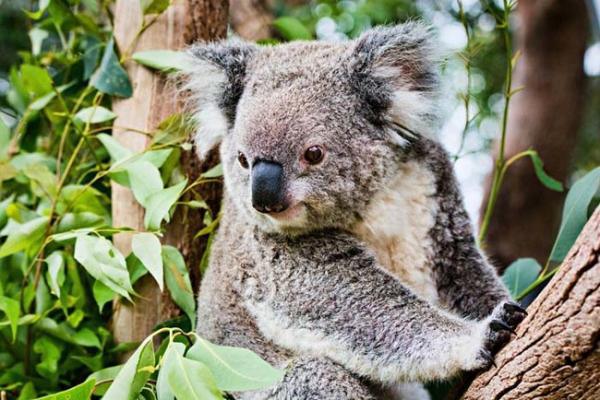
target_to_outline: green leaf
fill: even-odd
[[[530,151],[529,154],[533,164],[535,172],[538,178],[543,185],[552,190],[561,192],[563,189],[562,183],[551,177],[546,173],[543,167],[543,162],[536,151]]]
[[[56,250],[46,258],[46,262],[48,266],[48,280],[51,291],[54,295],[60,298],[61,291],[61,287],[64,282],[64,256],[62,251]]]
[[[145,201],[146,212],[144,218],[144,224],[147,230],[158,230],[163,220],[169,221],[169,209],[173,206],[180,196],[187,183],[187,179],[180,183],[150,195]]]
[[[76,332],[72,337],[73,342],[81,346],[88,347],[95,347],[99,349],[102,347],[100,342],[97,336],[94,332],[87,328],[83,328]]]
[[[18,301],[8,297],[0,296],[0,308],[6,315],[10,323],[12,334],[12,339],[14,343],[16,337],[17,329],[20,313],[20,306]]]
[[[88,107],[81,110],[76,114],[74,118],[78,121],[84,124],[96,124],[106,122],[114,119],[118,116],[110,110],[105,108],[101,106],[96,106],[92,107]]]
[[[76,238],[74,257],[95,279],[99,280],[113,291],[126,298],[131,300],[129,294],[134,292],[132,287],[127,269],[125,260],[121,253],[106,238],[87,235],[81,235]]]
[[[32,19],[36,20],[40,19],[47,8],[51,0],[40,0],[39,3],[38,9],[36,12],[32,12],[25,10],[25,13]]]
[[[225,346],[221,346],[213,344],[206,340],[198,337],[196,342],[189,350],[186,357],[201,362],[209,368],[213,375],[218,388],[223,391],[241,391],[263,389],[269,388],[281,381],[284,375],[284,371],[273,367],[253,352],[247,349]]]
[[[565,259],[568,252],[576,240],[588,219],[588,209],[592,200],[598,191],[600,186],[600,167],[596,167],[574,183],[567,195],[563,209],[561,225],[557,237],[550,255],[550,260],[558,263]]]
[[[105,394],[110,385],[115,378],[122,369],[123,365],[118,365],[99,370],[89,375],[86,381],[95,381],[95,385],[94,394],[98,396]]]
[[[215,166],[207,171],[201,174],[201,177],[206,178],[215,178],[223,176],[223,171],[222,164],[220,163]]]
[[[48,224],[48,217],[39,217],[22,224],[18,224],[14,232],[10,234],[5,242],[0,248],[0,258],[2,258],[15,253],[29,248],[34,245],[41,245],[41,241]]]
[[[102,313],[103,308],[106,303],[112,301],[115,296],[115,292],[98,280],[95,280],[92,288],[93,296],[99,308],[99,312]]]
[[[53,394],[36,399],[37,400],[87,400],[91,399],[92,392],[94,391],[94,387],[97,382],[93,379],[89,379],[84,382],[67,390],[54,394]]]
[[[103,398],[103,400],[136,400],[142,388],[150,377],[151,373],[147,367],[154,367],[154,351],[152,341],[147,339],[143,342],[127,361],[116,376]]]
[[[47,336],[43,336],[35,341],[33,348],[34,352],[40,355],[40,361],[35,367],[37,372],[42,376],[48,379],[52,379],[56,374],[61,353],[61,347],[56,344],[55,341]]]
[[[24,175],[36,184],[34,192],[40,197],[50,196],[52,198],[56,197],[57,191],[57,185],[56,176],[51,172],[47,166],[41,163],[27,165],[22,171]]]
[[[292,17],[280,17],[273,21],[273,26],[283,38],[290,41],[295,40],[312,40],[312,35],[308,29],[297,19]]]
[[[194,296],[188,271],[185,265],[185,262],[182,255],[175,247],[166,245],[162,247],[162,254],[164,265],[164,269],[166,284],[173,300],[185,313],[189,317],[193,329],[196,322],[195,303]]]
[[[140,260],[156,281],[161,291],[163,290],[163,270],[162,249],[161,244],[157,236],[151,233],[144,232],[133,235],[132,242],[132,250],[136,257]]]
[[[166,50],[151,50],[149,51],[143,51],[134,53],[132,57],[133,60],[142,65],[155,69],[163,71],[177,71],[190,69],[191,65],[189,58],[185,53],[176,51]]]
[[[165,351],[161,367],[158,374],[156,386],[157,398],[159,400],[174,400],[174,395],[168,382],[168,373],[175,368],[175,356],[171,353],[176,353],[183,356],[185,349],[185,345],[181,343],[171,342]]]
[[[142,9],[143,15],[154,14],[159,14],[165,11],[169,6],[172,0],[140,0],[141,7]]]
[[[133,152],[122,145],[113,137],[109,135],[105,134],[100,134],[96,136],[107,150],[112,160],[116,162],[131,156]]]
[[[7,159],[8,155],[9,145],[10,147],[11,135],[10,128],[6,125],[0,116],[0,161],[3,161]],[[3,166],[4,169],[8,166]],[[0,177],[2,174],[0,172]]]
[[[53,91],[53,83],[48,71],[41,67],[25,64],[21,66],[21,75],[23,86],[31,97],[36,99]]]
[[[542,268],[536,260],[532,258],[520,258],[512,263],[505,271],[502,276],[502,280],[509,290],[512,297],[515,298],[524,290],[532,284],[537,278]]]
[[[224,399],[216,386],[210,370],[206,366],[199,362],[184,357],[180,352],[182,346],[176,346],[173,342],[167,349],[163,366],[164,370],[160,373],[166,375],[166,380],[171,390],[171,393],[175,395],[177,399],[194,400]],[[161,394],[166,393],[162,389]]]
[[[133,90],[128,75],[121,65],[114,49],[114,38],[111,38],[107,45],[99,67],[92,76],[90,80],[91,85],[101,92],[110,95],[128,98],[132,96]]]
[[[71,184],[66,186],[61,190],[57,207],[57,211],[59,214],[63,214],[68,211],[78,213],[89,212],[101,216],[109,217],[108,206],[105,206],[102,201],[103,199],[108,203],[108,199],[100,192],[92,187],[84,185]]]
[[[126,166],[126,170],[128,174],[129,182],[130,187],[137,201],[145,207],[147,206],[147,201],[151,195],[158,193],[164,188],[159,169],[147,161],[140,160]]]

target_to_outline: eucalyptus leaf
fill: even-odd
[[[151,372],[146,369],[149,367],[154,367],[154,350],[151,340],[145,340],[136,350],[122,367],[114,379],[104,396],[102,400],[136,400],[142,388],[150,377]]]
[[[150,196],[159,193],[163,190],[163,184],[159,169],[147,161],[140,160],[126,166],[126,170],[128,174],[129,181],[129,185],[137,201],[146,208]]]
[[[100,314],[103,309],[105,304],[113,300],[116,294],[112,289],[105,285],[99,280],[95,280],[92,289],[93,296],[98,306]]]
[[[127,98],[132,96],[133,92],[132,85],[126,72],[121,65],[114,49],[114,38],[111,38],[106,47],[99,67],[90,78],[90,84],[101,92],[109,95]]]
[[[151,233],[144,232],[133,235],[132,242],[132,250],[136,257],[140,260],[156,281],[161,291],[163,290],[163,270],[162,249],[161,244],[157,236]]]
[[[215,166],[207,171],[200,175],[204,178],[215,178],[223,176],[223,171],[222,164],[220,163]]]
[[[278,18],[273,21],[273,26],[283,38],[290,41],[297,40],[312,40],[312,35],[308,29],[297,19],[293,17],[288,17],[286,16]]]
[[[168,381],[168,373],[177,367],[174,364],[176,360],[174,352],[182,356],[184,355],[185,349],[185,345],[181,343],[171,342],[165,351],[161,367],[158,374],[156,386],[157,398],[159,400],[174,400],[175,398]]]
[[[74,257],[88,272],[92,276],[120,295],[131,300],[129,293],[134,293],[127,269],[125,260],[121,253],[106,238],[87,235],[81,235],[77,237],[75,245]]]
[[[225,346],[216,345],[211,343],[203,338],[197,337],[197,341],[188,351],[186,357],[201,362],[209,368],[213,375],[218,388],[223,391],[240,391],[264,389],[271,387],[281,381],[284,375],[284,371],[275,368],[261,358],[255,353],[247,349]]]
[[[0,308],[6,315],[10,324],[12,335],[12,341],[14,342],[16,338],[18,322],[19,322],[20,310],[20,306],[18,301],[8,297],[0,296]]]
[[[143,15],[154,14],[159,14],[163,12],[168,8],[171,3],[171,0],[139,0],[142,8]]]
[[[563,191],[563,187],[561,183],[555,179],[549,176],[545,171],[543,167],[543,162],[536,151],[530,151],[528,154],[532,161],[536,175],[541,183],[548,188],[555,191]]]
[[[158,230],[163,220],[169,221],[169,211],[179,198],[188,181],[185,180],[175,185],[150,195],[145,200],[145,204],[146,212],[144,218],[144,224],[147,229],[152,230]]]
[[[550,255],[550,260],[558,263],[563,260],[581,232],[588,219],[588,209],[594,197],[597,193],[600,187],[600,167],[596,167],[574,183],[568,193],[565,202],[562,215],[561,225]]]
[[[123,366],[121,364],[116,366],[109,367],[96,371],[87,377],[86,382],[91,381],[95,382],[94,394],[100,396],[106,393],[106,391],[109,387],[112,382],[121,370]]]
[[[164,266],[164,271],[166,283],[168,289],[174,302],[180,307],[189,318],[194,329],[196,321],[196,313],[195,311],[196,305],[189,275],[183,256],[175,247],[166,245],[162,247],[162,254]]]
[[[203,400],[224,399],[216,386],[211,372],[205,365],[200,362],[186,358],[176,350],[177,348],[172,343],[166,351],[164,364],[165,370],[161,373],[166,374],[166,380],[172,392],[177,399],[194,400]]]
[[[155,69],[163,71],[174,71],[189,70],[191,66],[189,56],[182,52],[169,50],[151,50],[147,51],[135,52],[132,57],[133,60],[142,65]]]
[[[53,294],[60,298],[61,289],[60,289],[64,281],[64,255],[62,251],[58,250],[52,253],[46,258],[46,262],[48,266],[48,280],[51,290]]]
[[[505,271],[502,277],[503,282],[509,290],[512,297],[515,298],[535,281],[541,272],[542,268],[536,260],[532,258],[520,258],[512,263]]]
[[[88,107],[81,110],[74,116],[75,120],[80,122],[84,124],[96,124],[105,122],[110,121],[116,118],[117,116],[114,112],[101,106],[95,106],[91,107]]]
[[[53,394],[36,399],[37,400],[89,400],[94,390],[94,387],[96,383],[95,379],[90,379],[69,389],[55,394]]]
[[[14,232],[10,234],[4,243],[0,248],[0,258],[13,254],[17,252],[31,248],[34,245],[39,245],[46,229],[49,221],[48,217],[39,217],[22,224],[18,224]]]
[[[35,27],[29,31],[29,36],[32,46],[32,55],[37,56],[40,54],[43,42],[49,35],[48,31]]]

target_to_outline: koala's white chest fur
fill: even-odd
[[[435,190],[435,180],[430,170],[416,162],[408,162],[403,167],[387,189],[377,194],[371,203],[361,222],[355,229],[355,234],[373,250],[379,262],[417,295],[431,302],[437,302],[437,290],[431,273],[430,262],[432,255],[432,247],[429,232],[434,224],[437,211],[437,203],[434,198]]]

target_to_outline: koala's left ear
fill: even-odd
[[[424,133],[431,124],[438,87],[438,78],[437,71],[439,55],[433,43],[431,29],[421,22],[408,22],[401,25],[375,28],[366,32],[356,40],[350,50],[349,69],[352,84],[363,99],[375,113],[379,114],[418,133]]]
[[[238,102],[243,92],[246,79],[246,72],[248,64],[259,48],[255,45],[234,39],[215,43],[203,43],[192,46],[188,51],[188,60],[186,69],[183,73],[186,84],[183,88],[189,91],[194,102],[194,118],[197,125],[197,131],[194,138],[198,154],[202,160],[212,148],[218,145],[233,123]]]

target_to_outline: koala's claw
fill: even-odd
[[[497,332],[502,331],[508,331],[512,333],[516,334],[515,329],[510,326],[501,320],[495,319],[490,322],[490,329]]]
[[[504,310],[508,313],[521,313],[525,315],[526,316],[528,315],[527,311],[517,303],[515,302],[507,302],[503,304],[503,306]]]
[[[494,358],[491,352],[487,350],[483,349],[480,353],[481,358],[485,360],[485,366],[486,368],[492,365],[497,368]]]

